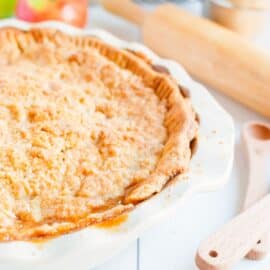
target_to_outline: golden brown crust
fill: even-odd
[[[167,74],[162,72],[162,70],[153,67],[149,61],[128,51],[117,49],[93,37],[70,36],[55,30],[49,29],[36,29],[26,32],[16,29],[0,29],[0,44],[10,44],[10,47],[17,47],[15,53],[23,53],[34,44],[54,44],[56,51],[55,57],[57,58],[57,48],[80,48],[82,52],[87,49],[92,49],[98,52],[99,54],[118,66],[122,70],[126,70],[138,76],[146,87],[153,90],[160,100],[166,104],[166,112],[164,122],[167,134],[162,151],[154,169],[148,177],[139,181],[131,182],[125,191],[122,198],[112,205],[105,206],[97,211],[92,211],[87,215],[64,218],[57,217],[56,220],[52,217],[37,222],[24,223],[20,228],[0,226],[0,239],[5,240],[10,240],[21,239],[28,240],[41,237],[45,237],[57,235],[72,231],[112,218],[132,209],[137,203],[142,201],[161,191],[164,186],[170,179],[179,174],[187,171],[192,153],[190,144],[192,144],[197,136],[198,124],[196,120],[197,117],[192,107],[189,96],[185,94],[182,95],[176,82]],[[70,56],[70,60],[80,65],[88,54]],[[35,111],[33,117],[37,117]],[[51,201],[49,205],[54,205]],[[10,55],[11,58],[16,56]]]

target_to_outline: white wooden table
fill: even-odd
[[[235,161],[229,184],[217,192],[197,195],[187,201],[184,206],[168,219],[156,225],[146,232],[136,241],[130,245],[119,254],[95,270],[148,270],[152,269],[159,270],[192,270],[197,269],[194,262],[194,258],[199,242],[239,212],[246,184],[247,165],[240,139],[240,133],[242,125],[247,121],[257,119],[262,119],[261,117],[229,99],[213,91],[210,91],[216,98],[234,118],[237,134],[235,153]],[[134,26],[107,13],[98,7],[93,7],[90,11],[89,27],[94,28],[98,27],[109,31],[120,38],[133,41],[140,41],[140,37],[139,30]],[[255,262],[244,260],[233,269],[237,270],[269,270],[270,266],[270,258],[260,262]],[[184,7],[198,14],[201,7],[197,4],[190,4]]]

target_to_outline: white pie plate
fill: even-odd
[[[0,21],[0,27],[14,27],[27,30],[33,27],[55,28],[72,35],[93,35],[116,47],[141,51],[151,58],[155,64],[159,64],[168,68],[177,81],[190,90],[193,104],[201,119],[199,134],[199,148],[192,160],[189,174],[180,177],[186,181],[176,181],[165,189],[159,194],[138,206],[135,210],[128,214],[127,220],[116,228],[106,229],[92,227],[42,243],[13,242],[0,244],[0,269],[9,270],[19,269],[24,270],[42,270],[46,269],[55,270],[61,269],[70,270],[78,269],[83,270],[89,269],[102,263],[135,239],[145,230],[163,218],[174,213],[175,209],[179,207],[186,197],[198,192],[212,191],[222,187],[227,181],[233,163],[234,131],[233,122],[231,118],[214,99],[203,86],[192,80],[182,67],[175,62],[160,58],[141,44],[125,42],[102,30],[81,30],[56,22],[48,22],[33,25],[13,19]]]

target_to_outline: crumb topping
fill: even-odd
[[[180,92],[182,88],[163,66],[156,65],[138,53],[133,53],[113,47],[93,37],[79,36],[71,36],[52,29],[35,29],[24,31],[12,28],[2,28],[0,32],[0,218],[0,241],[41,239],[59,235],[73,231],[117,217],[131,210],[139,203],[160,192],[169,180],[188,170],[191,157],[196,148],[199,119],[192,106],[190,96]]]
[[[166,102],[160,100],[151,88],[147,87],[140,77],[127,70],[122,69],[111,61],[101,55],[94,48],[68,50],[64,47],[55,47],[53,42],[22,49],[2,44],[0,50],[0,189],[0,228],[29,223],[45,223],[49,221],[68,221],[86,216],[97,207],[101,206],[109,200],[123,196],[126,188],[132,184],[145,180],[155,168],[167,138],[167,131],[163,124],[166,111]]]

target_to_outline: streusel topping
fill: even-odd
[[[138,183],[148,178],[156,166],[167,138],[167,131],[164,125],[166,102],[160,100],[153,90],[145,85],[142,78],[120,67],[100,54],[97,50],[90,48],[82,50],[74,48],[57,47],[50,42],[23,48],[0,45],[0,202],[0,229],[20,224],[52,222],[82,218],[98,207],[123,195],[126,188],[133,184]]]
[[[53,29],[34,29],[27,31],[3,27],[0,31],[0,241],[42,239],[70,232],[117,217],[135,208],[137,204],[162,191],[168,182],[180,174],[187,172],[198,135],[198,119],[191,103],[191,98],[171,75],[169,70],[146,58],[140,53],[135,53],[109,45],[94,37],[79,35],[72,36]]]

